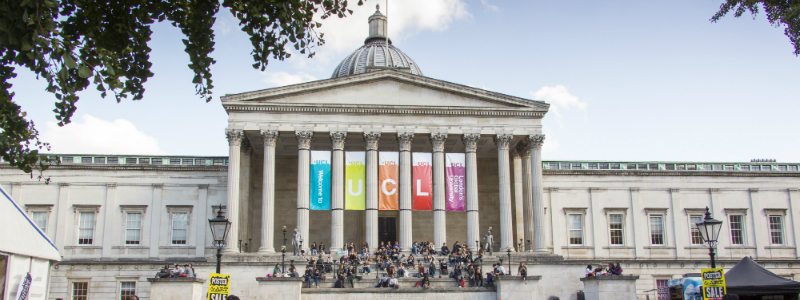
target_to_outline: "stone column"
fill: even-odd
[[[466,187],[467,233],[467,244],[470,250],[476,253],[478,250],[475,241],[480,241],[479,224],[479,208],[478,195],[477,168],[477,157],[476,153],[478,140],[480,139],[480,134],[466,134],[462,136],[462,140],[465,146],[466,166]]]
[[[543,209],[543,196],[542,173],[542,165],[541,148],[546,135],[531,135],[526,138],[529,145],[530,153],[531,188],[533,220],[533,252],[547,252],[547,248],[545,244],[544,222]],[[551,213],[555,213],[554,209]]]
[[[534,216],[532,188],[533,186],[531,164],[531,151],[530,146],[527,142],[518,144],[517,151],[520,154],[522,162],[522,170],[523,190],[522,195],[523,201],[524,239],[525,251],[533,251],[534,245],[527,242],[534,243]]]
[[[225,243],[224,253],[239,253],[238,245],[239,227],[239,191],[240,157],[241,145],[244,135],[242,130],[226,130],[226,136],[229,142],[228,178],[227,195],[227,212],[226,216],[232,224],[228,234],[228,239]]]
[[[298,175],[297,186],[298,190],[297,195],[297,230],[301,233],[303,242],[301,249],[308,250],[309,218],[309,210],[310,192],[309,188],[310,182],[310,145],[313,138],[313,131],[296,131],[295,134],[298,145]],[[291,229],[289,232],[293,232]]]
[[[433,152],[433,202],[434,224],[434,245],[437,252],[441,249],[442,244],[446,242],[445,187],[445,168],[444,145],[447,135],[446,133],[432,133],[430,136]]]
[[[370,248],[373,249],[378,246],[378,150],[378,145],[381,134],[380,132],[364,132],[363,136],[366,146],[366,228],[366,236],[365,240]]]
[[[498,152],[499,195],[500,213],[501,241],[499,251],[503,252],[510,247],[514,251],[514,243],[512,231],[512,224],[510,182],[509,145],[513,137],[511,134],[498,134],[494,137],[494,141],[497,146]]]
[[[331,132],[330,137],[332,144],[332,160],[331,189],[331,211],[332,215],[331,222],[331,238],[330,251],[335,252],[343,249],[343,231],[344,185],[343,181],[344,171],[344,146],[347,134],[346,132]]]
[[[400,226],[399,231],[400,236],[399,240],[402,252],[410,252],[412,241],[412,183],[411,162],[411,147],[414,133],[398,133],[396,136],[400,152],[399,157],[399,213],[400,220],[399,221]]]
[[[512,215],[513,216],[514,236],[514,240],[517,246],[517,251],[521,252],[525,250],[524,239],[523,201],[523,175],[522,160],[520,154],[515,147],[510,150],[511,158],[511,165],[513,177],[512,193],[513,195],[513,203],[512,207],[514,208]]]
[[[260,253],[274,253],[274,233],[275,179],[275,151],[276,143],[279,137],[279,132],[276,130],[262,130],[261,134],[263,142],[264,152],[263,174],[262,195],[262,212],[261,245],[258,251]]]

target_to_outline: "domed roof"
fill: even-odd
[[[358,74],[385,69],[395,69],[413,74],[422,76],[423,74],[418,65],[407,55],[397,48],[392,45],[391,40],[387,36],[387,22],[386,17],[377,10],[369,19],[369,35],[362,46],[346,57],[335,69],[331,77],[334,78]]]

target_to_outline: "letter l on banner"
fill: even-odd
[[[412,155],[413,161],[412,168],[413,184],[412,188],[413,210],[432,210],[432,153],[422,153],[414,152]]]

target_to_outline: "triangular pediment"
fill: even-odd
[[[272,105],[329,106],[379,106],[472,108],[501,109],[517,109],[529,111],[547,111],[549,107],[547,103],[520,98],[462,85],[393,70],[381,71],[305,83],[244,93],[222,96],[222,102],[226,107],[230,105],[240,106],[266,104]]]

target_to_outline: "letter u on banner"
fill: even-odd
[[[399,194],[398,190],[399,174],[398,164],[399,158],[399,152],[379,152],[379,165],[378,169],[379,179],[379,210],[399,210]]]
[[[465,183],[465,153],[447,153],[446,156],[446,199],[446,211],[465,211],[466,204]]]
[[[412,168],[413,184],[412,188],[413,210],[432,210],[432,153],[418,153],[412,153],[413,163]]]
[[[330,210],[331,180],[331,151],[311,151],[310,154],[311,161],[310,168],[310,210]]]
[[[366,195],[365,186],[365,173],[366,169],[365,164],[365,152],[345,152],[345,210],[365,210]]]

